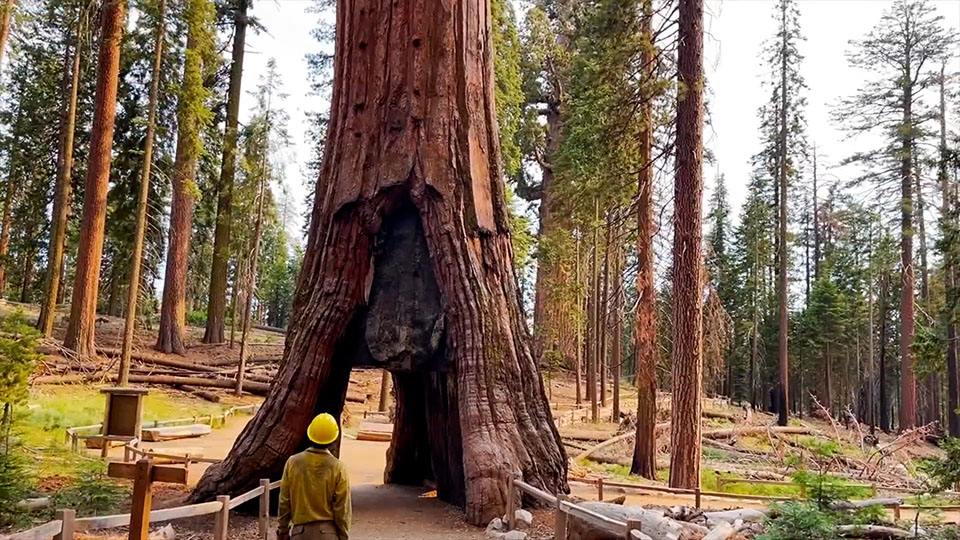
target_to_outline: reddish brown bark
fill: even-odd
[[[15,0],[5,0],[3,5],[0,9],[0,63],[2,63],[5,50],[5,46],[8,39],[11,25],[11,17],[14,10]]]
[[[654,169],[652,161],[653,127],[653,100],[648,94],[642,106],[642,130],[640,136],[640,157],[642,169],[639,177],[637,207],[638,230],[637,243],[638,265],[636,287],[638,297],[635,324],[635,336],[638,401],[637,412],[637,430],[631,472],[649,479],[655,479],[656,469],[656,364],[657,348],[656,293],[654,289],[654,250],[653,239],[655,232],[653,196],[654,182]],[[654,73],[652,42],[652,0],[643,0],[642,32],[646,43],[642,50],[642,68],[647,80],[652,80]]]
[[[237,133],[241,91],[246,29],[248,24],[247,16],[248,0],[237,0],[234,17],[234,35],[225,127],[221,171],[218,188],[217,216],[214,235],[214,244],[205,333],[203,339],[203,343],[221,343],[225,341],[225,321],[228,260],[230,256],[230,244],[232,221],[232,205],[237,156]]]
[[[178,137],[172,184],[169,242],[164,277],[164,284],[156,350],[167,353],[186,354],[186,348],[184,340],[188,266],[189,262],[191,227],[196,188],[195,184],[200,150],[198,113],[192,108],[203,104],[190,104],[181,99],[178,108]],[[186,48],[195,52],[188,56],[184,69],[184,80],[197,84],[202,70],[202,61],[197,50],[203,29],[202,22],[189,25]],[[207,0],[189,0],[193,2],[199,2]]]
[[[673,315],[673,355],[670,487],[693,488],[700,486],[700,464],[701,452],[700,427],[702,370],[702,324],[703,306],[702,283],[702,203],[703,59],[703,0],[679,0],[679,25],[678,76],[680,87],[677,105],[673,266],[674,306]]]
[[[957,289],[957,257],[956,246],[952,250],[948,248],[944,256],[944,270],[945,294],[947,301],[945,308],[945,317],[947,328],[947,353],[946,357],[947,379],[947,405],[946,409],[948,432],[951,437],[960,436],[960,415],[956,412],[960,405],[960,381],[958,377],[957,354],[959,347],[957,337],[957,320],[956,306],[950,302],[960,302]],[[940,68],[940,109],[939,113],[940,133],[938,176],[941,192],[941,226],[942,234],[950,232],[951,224],[955,235],[958,219],[955,196],[952,192],[952,188],[948,171],[949,150],[947,144],[945,65]]]
[[[64,246],[68,224],[74,141],[78,92],[80,73],[81,51],[80,42],[81,36],[80,24],[78,19],[71,59],[70,46],[67,47],[64,63],[64,95],[66,103],[61,120],[60,141],[58,152],[58,174],[56,180],[52,219],[52,228],[45,282],[45,291],[37,326],[46,338],[52,335],[58,296],[60,292],[64,255]]]
[[[149,98],[147,126],[141,175],[141,181],[138,196],[137,218],[132,251],[124,329],[118,380],[119,386],[125,386],[127,382],[132,351],[137,308],[141,283],[142,254],[145,234],[149,188],[153,159],[153,150],[155,137],[159,87],[161,72],[165,31],[166,0],[159,0],[157,12],[157,28],[155,33],[153,66]]]
[[[108,188],[115,114],[121,37],[125,20],[125,0],[105,0],[101,13],[101,32],[93,122],[85,183],[83,213],[80,232],[70,317],[63,345],[83,356],[95,355],[94,338],[97,298],[99,283],[106,212],[106,197]]]
[[[566,462],[535,360],[530,353],[515,279],[495,120],[489,6],[481,0],[399,0],[375,6],[356,0],[337,3],[338,33],[330,127],[309,234],[281,369],[266,401],[225,460],[209,469],[191,497],[196,500],[248,490],[263,476],[279,477],[287,457],[303,446],[306,427],[316,412],[341,413],[358,338],[370,339],[354,325],[370,299],[390,292],[367,285],[378,282],[372,259],[374,244],[399,207],[413,207],[442,303],[444,334],[439,352],[446,368],[436,372],[406,371],[412,382],[396,377],[398,420],[387,469],[387,480],[401,481],[390,472],[404,470],[410,482],[426,470],[409,462],[412,427],[426,415],[427,425],[443,427],[444,437],[427,438],[440,498],[463,504],[469,522],[482,525],[505,511],[507,477],[518,472],[528,482],[553,492],[566,490]]]

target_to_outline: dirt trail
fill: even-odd
[[[386,540],[411,540],[415,539],[436,540],[454,538],[470,540],[484,538],[483,530],[467,525],[458,509],[435,498],[426,488],[406,486],[383,485],[383,475],[389,443],[381,442],[358,441],[344,437],[342,444],[341,456],[346,466],[351,481],[354,512],[351,538]],[[161,449],[203,447],[204,457],[217,458],[225,457],[251,416],[237,416],[229,418],[225,426],[200,439],[188,439],[158,443],[144,443],[143,447]],[[205,465],[191,467],[190,484],[195,485],[202,475]],[[255,528],[255,522],[249,522],[246,526]],[[245,536],[238,531],[237,537]]]

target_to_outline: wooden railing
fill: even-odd
[[[225,422],[227,418],[241,412],[250,412],[254,414],[261,404],[250,404],[252,405],[234,406],[219,414],[205,415],[179,419],[147,422],[143,424],[142,428],[151,428],[191,423],[207,423],[212,425],[216,422]],[[74,452],[79,451],[79,441],[86,439],[110,439],[99,433],[102,429],[102,423],[93,425],[72,427],[66,429],[66,441]],[[129,442],[129,438],[124,437],[114,439]],[[192,461],[200,461],[198,458]]]
[[[515,527],[515,516],[519,501],[516,496],[518,490],[555,509],[554,540],[566,540],[568,516],[573,516],[603,530],[619,535],[628,540],[640,538],[640,522],[636,521],[621,522],[585,508],[567,500],[564,494],[551,494],[524,482],[520,477],[511,476],[508,481],[507,502],[507,528],[512,531]]]
[[[258,528],[259,538],[264,540],[268,539],[269,519],[269,493],[280,486],[280,481],[271,482],[267,479],[262,479],[258,487],[234,498],[226,495],[218,496],[216,501],[151,511],[149,523],[165,522],[192,517],[214,514],[214,540],[226,540],[230,510],[259,497]],[[48,540],[52,537],[56,540],[73,540],[76,533],[121,527],[130,525],[131,514],[76,518],[74,510],[58,510],[55,520],[31,529],[11,535],[0,537],[0,540]]]

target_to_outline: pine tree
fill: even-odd
[[[177,155],[173,175],[173,198],[171,203],[170,236],[164,283],[163,301],[161,307],[159,333],[156,348],[163,352],[182,354],[186,352],[183,333],[185,323],[188,259],[190,251],[191,225],[194,201],[199,194],[196,185],[199,155],[202,150],[201,133],[210,121],[210,113],[205,102],[207,91],[204,85],[205,74],[213,67],[213,5],[207,0],[189,0],[184,12],[188,29],[183,81],[179,95]]]
[[[700,462],[701,452],[700,429],[702,373],[702,319],[703,315],[701,231],[703,128],[703,0],[679,0],[678,94],[675,175],[674,253],[673,272],[674,298],[672,363],[673,375],[671,422],[671,442],[670,487],[695,488],[700,486]]]
[[[100,46],[97,65],[97,86],[88,165],[85,182],[83,211],[70,316],[63,345],[83,357],[95,355],[95,321],[106,212],[106,198],[109,180],[112,141],[114,128],[121,39],[125,20],[125,0],[105,0],[101,15]]]
[[[234,31],[227,105],[226,125],[224,132],[222,162],[219,183],[217,187],[217,213],[213,252],[206,326],[203,343],[224,343],[224,325],[226,306],[227,274],[232,218],[232,203],[237,157],[237,147],[238,125],[246,31],[248,24],[247,12],[250,0],[236,0],[233,9]]]
[[[922,93],[937,83],[936,74],[931,71],[947,53],[955,38],[942,27],[942,17],[936,15],[934,7],[926,0],[896,0],[874,29],[862,39],[853,42],[854,50],[849,56],[851,66],[878,74],[879,78],[869,81],[855,96],[844,102],[839,112],[839,117],[851,133],[880,132],[887,137],[887,144],[876,150],[854,156],[850,159],[880,168],[864,176],[878,181],[877,188],[885,196],[893,185],[899,184],[899,196],[891,199],[900,210],[901,238],[901,270],[900,333],[901,379],[899,427],[902,431],[914,427],[917,421],[913,344],[915,335],[914,219],[914,177],[917,173],[916,143],[924,134],[924,124],[930,115],[924,108]]]

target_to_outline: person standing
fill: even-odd
[[[278,515],[277,540],[348,540],[352,510],[349,481],[343,465],[328,449],[339,438],[339,426],[332,415],[324,413],[315,417],[307,429],[307,436],[311,443],[311,447],[290,457],[285,464],[281,482]]]

